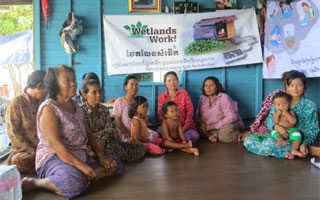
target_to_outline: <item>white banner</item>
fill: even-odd
[[[206,13],[171,15],[103,15],[107,70],[109,75],[135,73],[177,70],[190,70],[241,65],[263,62],[259,35],[255,13],[254,9],[247,9],[243,10],[237,10]]]
[[[296,70],[304,72],[307,77],[320,77],[320,44],[319,35],[320,31],[319,12],[320,0],[307,0],[295,1],[287,0],[285,1],[267,1],[266,25],[265,30],[264,59],[263,74],[264,78],[280,78],[283,72],[291,70]]]

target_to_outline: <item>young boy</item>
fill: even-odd
[[[197,148],[192,148],[192,142],[190,141],[187,142],[185,139],[184,132],[183,134],[182,126],[178,118],[178,112],[177,105],[176,103],[172,101],[168,101],[162,105],[162,113],[165,119],[162,124],[162,132],[163,142],[164,146],[175,149],[179,149],[188,153],[191,153],[198,157],[199,153],[199,152]]]
[[[297,119],[294,112],[290,110],[291,99],[292,97],[286,93],[280,92],[276,94],[275,94],[272,100],[273,103],[276,110],[276,111],[273,115],[273,119],[274,123],[279,125],[288,130],[289,138],[292,142],[292,148],[291,155],[294,156],[303,156],[303,154],[299,151],[299,147],[301,142],[301,135],[298,129],[294,127],[297,122]],[[278,147],[286,145],[285,141],[279,132],[272,130],[271,133],[272,137],[276,139],[278,143]]]

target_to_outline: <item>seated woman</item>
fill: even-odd
[[[75,101],[80,105],[81,105],[86,102],[86,100],[83,96],[82,91],[81,93],[81,89],[79,89],[76,94],[76,95],[71,99]],[[98,75],[92,72],[88,72],[90,73],[85,73],[82,77],[82,83],[80,84],[83,84],[86,80],[93,79],[98,80],[99,82],[99,78]]]
[[[122,141],[131,141],[131,119],[128,115],[128,111],[132,102],[138,91],[139,87],[138,78],[133,75],[129,75],[125,78],[124,82],[123,87],[126,92],[126,95],[115,100],[113,109],[112,114],[114,117],[116,125],[120,132],[120,136]],[[160,136],[157,132],[150,129],[148,129],[148,132],[151,140],[157,139]],[[148,125],[148,115],[146,115],[144,120]]]
[[[295,113],[298,120],[296,126],[302,134],[302,141],[299,147],[299,151],[302,153],[300,157],[305,157],[309,152],[307,146],[312,145],[320,130],[317,115],[317,108],[315,103],[309,99],[304,97],[304,92],[307,88],[307,80],[304,74],[295,70],[287,72],[283,75],[283,79],[285,84],[284,92],[292,96],[291,106],[291,110]],[[280,133],[282,137],[286,139],[286,145],[279,147],[276,145],[278,144],[276,140],[272,138],[255,137],[254,135],[247,136],[244,140],[244,146],[250,151],[258,155],[269,156],[292,159],[294,158],[291,154],[292,147],[291,143],[288,139],[289,137],[288,132],[285,128],[280,125],[273,122],[273,115],[275,111],[274,106],[271,109],[272,103],[268,101],[264,101],[269,105],[264,105],[263,110],[264,110],[263,115],[258,116],[259,124],[264,127],[266,123],[268,128],[266,132],[261,134],[270,134],[270,130],[274,130]],[[272,99],[274,94],[277,92],[273,92],[267,99]],[[269,113],[268,117],[264,116]]]
[[[44,79],[46,72],[38,70],[30,74],[27,81],[27,85],[24,89],[24,92],[20,95],[14,98],[7,106],[5,118],[8,136],[11,141],[12,148],[8,160],[8,165],[17,165],[18,170],[22,173],[35,173],[35,155],[38,144],[39,141],[37,137],[36,122],[36,114],[38,109],[40,105],[44,100],[46,95],[46,90],[44,86]]]
[[[198,131],[212,142],[217,142],[218,140],[221,142],[236,142],[240,133],[244,130],[243,122],[238,112],[237,102],[234,101],[224,92],[221,84],[217,78],[212,76],[210,76],[205,79],[203,83],[202,90],[203,95],[200,97],[198,106],[196,114],[196,120]]]
[[[37,115],[37,129],[39,142],[36,154],[36,170],[39,178],[24,178],[22,181],[22,189],[25,192],[38,188],[46,189],[67,198],[73,198],[85,192],[90,182],[97,179],[119,172],[122,168],[120,160],[115,157],[106,157],[103,152],[99,150],[98,146],[88,126],[85,122],[83,112],[76,102],[71,99],[76,93],[77,86],[76,82],[74,69],[64,65],[59,65],[53,68],[49,68],[45,80],[45,85],[48,91],[49,99],[43,102],[40,106]]]
[[[112,121],[109,112],[108,108],[100,104],[102,99],[102,91],[100,87],[100,82],[97,80],[91,79],[85,81],[82,86],[81,89],[82,94],[86,100],[86,101],[81,107],[85,115],[85,119],[89,126],[99,146],[106,154],[118,156],[122,160],[129,161],[133,161],[141,159],[145,155],[147,150],[143,144],[137,143],[125,142],[121,142],[121,139],[118,134],[116,129],[112,128]]]
[[[195,130],[196,126],[192,118],[194,113],[193,106],[189,93],[187,91],[178,89],[179,81],[178,77],[176,73],[172,71],[165,73],[164,79],[164,83],[167,91],[159,95],[158,100],[158,117],[162,123],[164,119],[162,112],[162,106],[165,102],[169,101],[173,101],[177,104],[178,110],[178,117],[182,125],[182,128],[185,135],[187,141],[190,140],[194,143],[198,142],[199,137],[199,133]],[[162,133],[161,126],[156,130],[160,133]]]

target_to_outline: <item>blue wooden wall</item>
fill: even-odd
[[[75,66],[78,85],[80,87],[81,79],[82,75],[87,72],[94,72],[98,74],[103,84],[105,95],[105,100],[119,97],[125,95],[122,85],[125,75],[108,76],[106,69],[106,62],[103,34],[103,30],[102,15],[132,15],[128,11],[128,0],[58,0],[50,1],[50,13],[49,17],[48,30],[46,28],[40,5],[40,0],[34,0],[34,11],[35,51],[35,63],[36,69],[47,69],[58,64],[66,64]],[[255,64],[241,66],[181,72],[181,88],[188,90],[196,109],[201,92],[201,88],[203,79],[210,75],[218,77],[229,95],[238,102],[240,113],[247,123],[250,123],[250,119],[254,118],[260,109],[262,100],[273,90],[284,87],[279,79],[265,80],[262,79],[262,64]],[[83,21],[84,31],[77,41],[80,46],[80,52],[74,55],[69,55],[65,53],[61,47],[59,33],[66,16],[69,11],[73,11]],[[147,96],[149,103],[150,117],[151,121],[157,120],[156,114],[157,98],[165,89],[162,83],[140,83],[139,95]],[[309,78],[309,87],[305,95],[316,102],[319,109],[320,103],[320,78]],[[255,6],[257,0],[238,0],[238,8]],[[213,0],[197,0],[201,8],[214,8]],[[172,11],[172,8],[174,0],[162,0],[162,7],[168,5]],[[72,64],[79,61],[78,65]]]

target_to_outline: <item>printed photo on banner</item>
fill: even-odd
[[[319,39],[320,24],[319,17],[319,11],[320,1],[310,0],[305,0],[295,1],[289,0],[273,1],[271,0],[267,2],[267,11],[265,31],[263,76],[263,78],[281,78],[282,73],[293,69],[304,72],[309,77],[320,77],[320,51],[315,51],[320,46]]]
[[[245,9],[241,10],[233,10],[214,13],[198,13],[183,15],[133,15],[129,18],[125,15],[107,15],[103,16],[106,54],[107,71],[109,75],[117,74],[136,73],[143,73],[161,71],[192,70],[209,68],[224,67],[248,64],[259,63],[263,62],[259,35],[255,13],[254,9]]]

